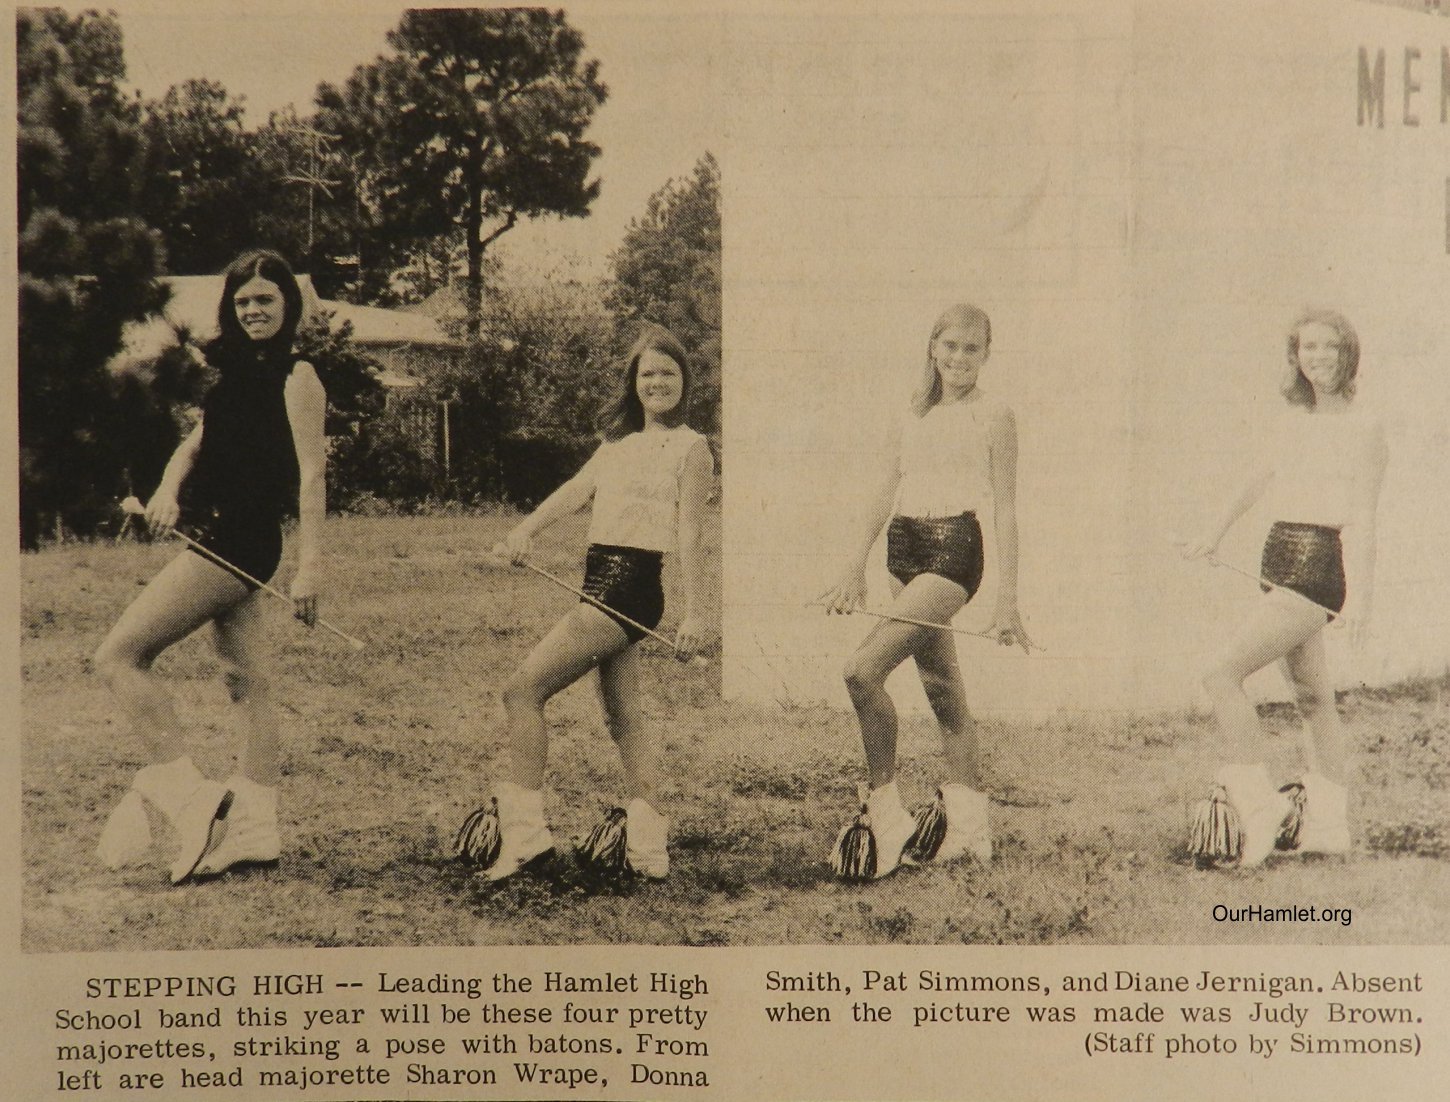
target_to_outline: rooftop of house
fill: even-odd
[[[205,341],[216,334],[217,312],[224,279],[221,275],[163,277],[161,281],[171,289],[171,298],[160,315],[127,325],[123,335],[123,348],[110,363],[111,370],[123,370],[131,364],[150,359],[174,343],[177,329],[186,329],[195,341]],[[462,346],[443,329],[435,318],[422,313],[358,305],[319,298],[309,276],[298,276],[304,302],[304,316],[330,315],[334,327],[343,322],[351,323],[354,342],[365,348],[408,346],[453,350]]]

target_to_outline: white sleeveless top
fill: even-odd
[[[593,481],[595,489],[588,542],[668,552],[677,550],[678,512],[681,480],[689,450],[706,439],[685,425],[670,429],[633,432],[619,440],[603,443],[579,474]]]
[[[900,478],[893,510],[897,516],[943,517],[982,510],[991,498],[990,429],[1005,408],[1002,402],[975,390],[966,400],[934,406],[921,418],[908,414],[901,432],[899,467]]]
[[[1366,461],[1366,449],[1371,446],[1378,422],[1372,417],[1354,411],[1338,414],[1315,414],[1299,409],[1276,416],[1268,429],[1273,479],[1269,484],[1266,503],[1271,519],[1340,528],[1351,521],[1360,478],[1369,477],[1370,466]]]

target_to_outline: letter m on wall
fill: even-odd
[[[1377,52],[1373,72],[1370,68],[1368,48],[1361,46],[1358,53],[1358,125],[1364,126],[1369,119],[1370,124],[1382,129],[1384,125],[1386,78],[1385,50],[1381,48]]]

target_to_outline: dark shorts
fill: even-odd
[[[1342,611],[1346,597],[1346,583],[1343,566],[1340,535],[1336,529],[1319,525],[1279,521],[1273,525],[1264,547],[1261,563],[1261,576],[1266,582],[1298,593],[1317,604],[1335,612]],[[1266,593],[1270,586],[1260,586]]]
[[[626,617],[651,630],[659,624],[665,608],[661,577],[663,556],[661,552],[630,547],[593,544],[588,548],[583,592],[620,615],[611,615],[633,644],[644,638],[646,633],[621,617]]]
[[[213,512],[189,519],[183,530],[193,539],[237,570],[230,571],[250,589],[258,588],[254,583],[238,575],[238,569],[261,582],[270,582],[280,563],[283,547],[281,520],[272,518],[246,519],[223,513]],[[210,561],[216,561],[192,548],[193,552]]]
[[[904,586],[920,574],[935,574],[959,585],[965,590],[968,601],[974,596],[981,584],[984,568],[983,536],[975,513],[968,512],[956,516],[937,518],[895,516],[890,522],[887,540],[887,563],[889,572]]]

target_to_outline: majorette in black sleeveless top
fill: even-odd
[[[289,348],[278,354],[270,348],[222,364],[219,379],[204,398],[202,439],[195,465],[186,483],[188,510],[198,510],[198,516],[219,515],[259,524],[276,523],[295,509],[299,472],[295,446],[283,391],[295,361]]]

